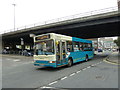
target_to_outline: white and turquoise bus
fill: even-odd
[[[85,61],[83,60],[88,61],[90,59],[92,59],[94,54],[93,51],[92,45],[92,41],[78,38],[74,37],[72,37],[64,35],[52,33],[49,33],[40,35],[34,37],[34,43],[35,47],[33,48],[35,49],[34,56],[34,65],[37,66],[56,67],[54,68],[59,67],[66,65],[71,66],[72,66],[73,63],[78,63],[76,62]]]

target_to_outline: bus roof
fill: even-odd
[[[92,43],[92,41],[84,39],[73,37],[72,36],[72,41],[76,41],[86,43]]]
[[[36,37],[38,37],[44,35],[48,35],[48,34],[57,36],[61,37],[65,37],[62,39],[66,40],[77,41],[75,42],[79,41],[78,42],[88,43],[92,43],[92,41],[90,40],[83,39],[75,37],[65,35],[53,33],[45,33],[47,34],[43,34],[35,36]]]
[[[61,36],[66,37],[71,37],[72,39],[72,41],[76,41],[86,43],[92,43],[92,41],[90,40],[83,39],[75,37],[65,35],[53,33],[47,33],[49,34],[53,34],[57,36],[57,35],[63,37]]]

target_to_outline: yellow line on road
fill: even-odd
[[[120,64],[108,61],[106,57],[105,59],[103,59],[104,62],[115,65],[120,65]]]

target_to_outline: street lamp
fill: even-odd
[[[25,45],[24,44],[23,38],[19,38],[21,39],[21,45]]]
[[[29,34],[30,37],[33,38],[35,37],[35,34]]]
[[[33,38],[33,43],[34,43],[32,47],[33,49],[35,45],[34,40],[35,34],[29,34],[30,37]]]
[[[20,38],[21,42],[21,43],[22,55],[23,55],[24,43],[23,38]]]
[[[14,32],[15,30],[15,8],[16,4],[15,3],[11,5],[15,6],[14,7]]]

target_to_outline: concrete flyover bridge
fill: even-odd
[[[13,30],[8,31],[3,33],[2,34],[3,47],[13,45],[10,47],[14,48],[13,47],[15,48],[15,45],[17,45],[21,43],[20,37],[21,38],[23,38],[24,42],[24,44],[28,44],[32,46],[33,44],[33,39],[29,37],[29,34],[36,34],[36,35],[40,34],[47,33],[51,32],[56,33],[67,35],[82,38],[97,38],[102,37],[119,36],[120,34],[120,32],[118,32],[118,26],[120,22],[120,13],[118,11],[118,7],[112,7],[110,8],[109,8],[98,10],[82,13],[70,16],[60,18],[43,22],[43,23],[34,24],[30,26],[20,27],[22,28],[16,28],[15,31]]]

